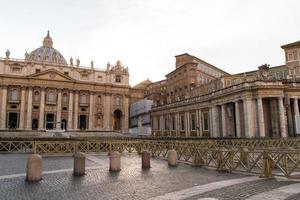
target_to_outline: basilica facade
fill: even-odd
[[[93,60],[88,68],[80,65],[80,60],[72,58],[67,62],[62,54],[53,47],[53,42],[49,32],[43,40],[43,45],[30,53],[25,53],[25,59],[15,59],[10,57],[10,51],[7,49],[5,57],[0,58],[0,130],[41,130],[52,129],[73,131],[82,130],[89,130],[93,131],[98,130],[110,131],[114,130],[124,132],[128,132],[128,112],[130,97],[129,75],[128,71],[119,60],[114,64],[107,64],[106,69],[101,70],[94,67]]]
[[[257,70],[236,74],[230,74],[194,56],[187,54],[176,56],[176,66],[175,70],[166,75],[166,79],[150,84],[146,91],[149,98],[154,100],[154,106],[151,111],[152,134],[157,136],[208,137],[220,138],[227,137],[247,138],[262,137],[291,137],[300,134],[299,102],[300,94],[300,41],[281,46],[284,51],[285,59],[285,64],[283,65],[272,67],[266,64],[259,66]]]

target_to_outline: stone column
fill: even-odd
[[[258,120],[258,125],[260,137],[265,137],[265,130],[264,117],[263,106],[262,99],[263,98],[259,97],[257,99],[257,104]]]
[[[28,89],[28,94],[27,109],[27,113],[26,120],[27,118],[26,128],[27,130],[31,130],[32,128],[32,89],[30,86]]]
[[[89,120],[88,118],[89,122],[88,124],[89,130],[92,130],[93,128],[93,120],[94,116],[93,118],[94,114],[93,116],[94,106],[94,94],[92,93],[90,94],[89,109]]]
[[[113,128],[110,122],[112,120],[111,109],[111,94],[106,94],[105,96],[104,111],[104,128],[107,130],[111,130]]]
[[[74,130],[78,130],[78,110],[79,96],[79,92],[77,91],[75,91],[75,96],[74,111],[74,119],[73,123],[74,127],[73,128]]]
[[[218,110],[217,106],[213,106],[212,109],[212,117],[213,121],[212,128],[213,126],[212,132],[212,136],[216,138],[220,136],[220,132],[219,119]]]
[[[62,94],[61,90],[58,90],[57,106],[56,119],[56,123],[57,121],[56,125],[56,129],[60,130],[61,128],[61,123],[60,125],[61,121],[61,117],[62,103]]]
[[[123,102],[123,106],[124,110],[123,108],[124,111],[122,120],[123,120],[122,128],[123,132],[128,133],[129,125],[129,120],[128,122],[129,116],[129,97],[125,96],[124,95]]]
[[[24,129],[25,127],[25,93],[26,91],[25,87],[22,87],[21,92],[21,97],[20,112],[20,118],[19,125],[19,129]]]
[[[200,134],[199,127],[199,112],[200,111],[196,110],[196,128],[197,136],[201,135]]]
[[[69,94],[68,110],[68,116],[67,129],[68,131],[73,129],[72,126],[73,128],[72,124],[73,126],[73,93],[71,90]]]
[[[278,100],[279,111],[279,115],[280,127],[281,137],[286,138],[287,136],[286,117],[285,110],[283,102],[283,98],[281,97],[279,97]]]
[[[2,89],[2,98],[1,113],[1,122],[0,122],[1,124],[0,129],[6,129],[6,124],[7,108],[7,86],[4,86]]]
[[[179,120],[179,114],[178,111],[175,115],[175,122],[176,136],[179,136],[179,131],[180,127]]]
[[[227,137],[228,136],[227,134],[227,130],[226,115],[226,104],[222,104],[221,106],[221,110],[222,126],[222,135],[223,137]]]
[[[294,98],[293,102],[294,106],[294,111],[295,125],[295,133],[299,134],[298,133],[300,132],[297,132],[296,120],[296,116],[299,116],[299,111],[298,98]]]
[[[189,131],[189,112],[185,112],[185,134],[186,138],[188,136],[190,136]]]
[[[202,137],[203,135],[203,128],[202,124],[203,126],[202,121],[202,112],[200,109],[198,113],[199,115],[198,121],[199,125],[199,136]]]
[[[241,136],[241,128],[240,119],[241,121],[240,116],[239,101],[235,101],[235,112],[236,128],[236,134],[239,139]]]
[[[244,116],[245,131],[245,135],[247,138],[251,138],[254,137],[254,127],[253,110],[253,104],[252,99],[246,98],[243,100]]]
[[[39,115],[39,119],[38,130],[43,130],[44,126],[44,115],[45,99],[45,88],[42,88],[41,91],[40,105],[39,112],[40,110]]]

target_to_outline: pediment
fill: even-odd
[[[76,80],[56,70],[51,69],[49,70],[43,71],[38,73],[32,74],[26,77],[29,77],[27,78],[42,79],[48,80],[63,81],[74,81]]]

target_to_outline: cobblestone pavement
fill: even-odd
[[[8,200],[13,199],[103,199],[146,199],[150,198],[157,199],[245,199],[249,198],[261,193],[275,190],[282,187],[288,187],[296,184],[297,182],[290,180],[266,179],[260,179],[253,176],[247,176],[240,174],[221,173],[211,169],[192,167],[185,164],[181,164],[177,167],[169,168],[165,160],[151,159],[151,169],[147,170],[141,170],[141,158],[136,154],[122,154],[122,170],[118,173],[110,173],[108,170],[109,161],[107,155],[87,155],[87,172],[85,176],[81,177],[72,177],[73,157],[43,157],[43,180],[37,183],[31,184],[24,181],[24,177],[27,155],[13,154],[0,154],[0,199]],[[291,199],[297,199],[296,192],[287,197]],[[166,195],[170,194],[173,198],[168,198]],[[8,176],[15,174],[15,177]],[[181,196],[180,191],[185,195]]]

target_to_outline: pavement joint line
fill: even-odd
[[[169,193],[159,196],[153,197],[147,200],[181,200],[194,196],[199,195],[203,193],[208,192],[226,187],[247,182],[262,180],[263,179],[255,176],[248,176],[248,177],[233,179],[215,182],[210,183],[189,188]]]
[[[273,199],[279,200],[283,200],[293,195],[300,193],[300,183],[294,183],[296,184],[291,184],[287,186],[285,186],[271,190],[270,191],[261,193],[253,196],[247,199],[248,200],[262,200],[260,199],[269,200],[275,200]]]
[[[66,169],[55,170],[49,171],[43,171],[42,173],[43,175],[50,174],[61,173],[65,172],[69,172],[73,171],[73,168],[70,168]],[[7,179],[22,177],[25,177],[26,175],[26,173],[20,173],[16,174],[6,175],[0,176],[0,180]],[[100,166],[92,166],[90,167],[86,167],[87,170],[91,170],[103,168]]]

